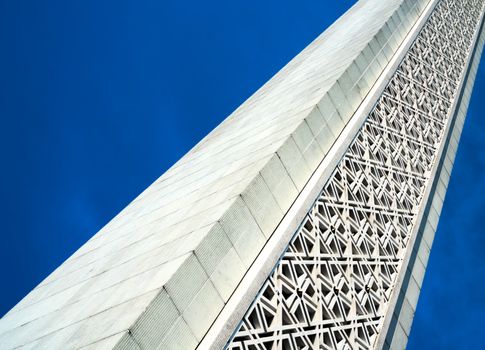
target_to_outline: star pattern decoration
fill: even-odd
[[[225,348],[233,350],[308,349],[371,349],[375,345],[401,266],[410,238],[423,198],[445,129],[452,105],[472,47],[474,32],[478,31],[484,0],[442,0],[436,6],[376,104],[302,223]]]

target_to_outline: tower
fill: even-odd
[[[483,44],[483,0],[361,0],[344,15],[31,292],[0,321],[0,349],[24,348],[69,349],[190,349],[222,348],[237,349],[346,349],[401,348],[405,346],[465,115]]]

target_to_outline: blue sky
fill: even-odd
[[[2,279],[0,291],[0,316],[8,310],[134,198],[352,5],[354,1],[255,1],[120,1],[65,1],[46,0],[42,1],[0,1],[0,113],[1,199],[0,264]],[[484,210],[485,128],[480,100],[485,97],[485,68],[481,67],[439,228],[430,261],[410,341],[410,348],[476,348],[483,324],[485,287],[482,282],[485,268],[481,253],[485,246],[484,230],[481,221]]]

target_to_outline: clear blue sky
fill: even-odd
[[[278,0],[212,1],[80,0],[9,1],[0,1],[0,157],[2,166],[0,173],[0,273],[0,316],[8,310],[144,189],[352,5],[355,1]],[[480,348],[483,344],[478,335],[482,333],[485,304],[484,261],[485,238],[482,220],[484,214],[485,122],[481,116],[485,87],[485,70],[481,67],[433,251],[431,257],[410,341],[410,348]]]

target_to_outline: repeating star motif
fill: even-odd
[[[369,349],[373,347],[395,285],[408,244],[437,153],[472,43],[473,34],[477,29],[484,0],[442,0],[437,5],[370,114],[294,236],[274,270],[266,281],[226,348],[243,350],[294,349]]]

